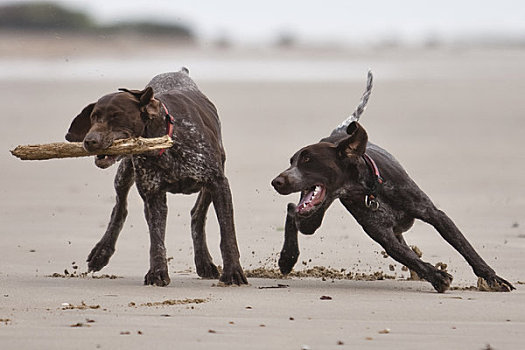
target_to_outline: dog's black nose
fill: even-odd
[[[271,182],[272,186],[277,190],[281,189],[285,184],[285,180],[282,176],[278,176]]]
[[[86,136],[83,141],[83,146],[86,151],[96,151],[100,146],[100,139],[99,135],[92,133],[87,135]]]

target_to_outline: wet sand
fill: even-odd
[[[525,159],[523,135],[525,128],[525,51],[456,52],[422,53],[412,68],[413,53],[384,54],[382,63],[392,71],[413,72],[409,77],[382,78],[382,69],[375,69],[375,86],[368,108],[361,120],[372,141],[388,149],[441,209],[448,213],[489,265],[518,289],[510,293],[488,293],[468,290],[477,280],[468,264],[429,226],[418,221],[405,236],[408,243],[420,247],[425,261],[446,263],[456,289],[438,295],[428,282],[406,281],[408,275],[397,262],[380,254],[383,249],[367,236],[338,202],[333,204],[315,236],[300,236],[299,270],[318,266],[366,274],[382,272],[397,278],[374,281],[334,280],[330,278],[250,279],[250,287],[216,287],[216,281],[200,280],[194,271],[189,212],[197,196],[170,196],[167,239],[171,283],[166,289],[141,285],[148,268],[149,241],[140,198],[134,188],[130,193],[128,218],[110,264],[97,275],[110,274],[120,278],[58,278],[49,275],[87,271],[84,260],[105,229],[113,203],[112,180],[116,167],[100,171],[89,158],[32,162],[20,162],[7,152],[17,145],[61,141],[73,117],[87,104],[119,87],[140,88],[147,82],[137,79],[66,80],[0,80],[0,103],[2,107],[0,233],[0,342],[2,349],[141,348],[170,346],[179,349],[385,349],[456,349],[516,349],[524,346],[525,260],[523,253],[525,246]],[[227,157],[227,172],[233,193],[237,234],[244,269],[274,269],[282,241],[286,204],[298,196],[279,197],[270,186],[271,179],[288,165],[288,159],[298,148],[324,137],[353,110],[364,89],[364,81],[196,81],[219,108]],[[207,229],[210,249],[216,263],[221,264],[216,216],[210,210]]]

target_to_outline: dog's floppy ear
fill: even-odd
[[[76,116],[72,122],[67,133],[65,137],[67,141],[72,142],[81,142],[91,127],[91,121],[90,116],[96,103],[91,103],[84,108],[79,115]]]
[[[364,128],[360,124],[356,122],[351,122],[347,128],[347,132],[348,136],[342,140],[337,144],[337,149],[338,153],[341,158],[347,158],[352,157],[361,156],[365,153],[368,140],[367,134]]]
[[[143,106],[149,103],[153,96],[154,95],[152,87],[148,87],[143,90],[132,90],[125,88],[119,88],[118,90],[120,91],[129,93],[139,100],[140,107],[141,106]]]
[[[143,113],[145,117],[150,119],[159,114],[160,107],[160,103],[154,97],[154,90],[150,87],[148,87],[143,90],[130,90],[123,88],[119,88],[120,91],[127,92],[131,94],[138,99],[141,112]]]

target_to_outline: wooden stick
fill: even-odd
[[[96,155],[126,155],[143,153],[149,151],[169,148],[173,145],[173,141],[167,134],[166,136],[155,138],[132,138],[117,140],[108,148],[101,151],[93,152],[87,152],[83,147],[81,142],[65,142],[31,145],[21,145],[10,151],[15,156],[23,160],[45,160],[57,158],[63,158],[82,157]]]

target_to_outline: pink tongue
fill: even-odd
[[[303,198],[297,206],[297,208],[302,209],[302,205],[305,203],[310,201],[313,196],[314,192],[315,191],[311,191],[303,197]]]

